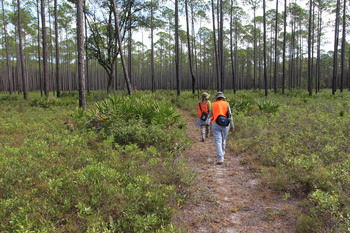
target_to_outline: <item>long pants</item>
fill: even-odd
[[[225,160],[223,155],[225,151],[226,142],[226,138],[228,134],[229,128],[229,126],[227,126],[213,125],[212,128],[215,141],[218,158],[221,161]]]
[[[210,130],[210,129],[209,125],[205,124],[204,124],[200,126],[201,135],[202,137],[202,139],[203,141],[206,136],[208,138]]]

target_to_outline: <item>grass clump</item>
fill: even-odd
[[[259,110],[263,112],[270,113],[274,113],[278,111],[279,107],[279,105],[278,104],[274,104],[272,101],[266,100],[261,103],[257,103]]]
[[[49,99],[47,98],[33,98],[32,100],[31,98],[30,106],[37,106],[45,108],[48,108],[54,106],[62,106],[63,104],[62,100],[57,98],[58,99],[54,98]]]

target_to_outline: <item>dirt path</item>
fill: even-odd
[[[225,161],[224,165],[213,165],[217,158],[214,139],[211,132],[209,137],[205,143],[201,142],[200,129],[195,127],[195,117],[188,111],[180,110],[187,124],[187,135],[192,141],[192,146],[183,153],[188,160],[189,165],[198,176],[195,191],[191,197],[189,202],[183,205],[181,214],[174,218],[176,225],[188,226],[187,232],[288,232],[295,232],[297,209],[297,201],[291,198],[285,200],[284,195],[275,193],[263,185],[261,181],[249,169],[240,163],[241,159],[240,155],[228,149],[226,150]]]

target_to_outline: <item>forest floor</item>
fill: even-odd
[[[300,213],[299,200],[291,197],[286,198],[285,194],[276,191],[270,188],[252,170],[241,163],[242,155],[227,148],[226,150],[225,161],[223,165],[213,165],[217,158],[214,138],[211,131],[209,137],[205,142],[201,142],[200,129],[194,125],[196,118],[188,111],[180,110],[187,124],[186,134],[192,141],[191,147],[184,151],[184,155],[188,161],[188,166],[197,174],[195,188],[193,193],[181,208],[181,210],[173,219],[174,224],[189,232],[290,232],[296,232],[297,220]],[[234,137],[234,133],[229,133],[229,138]]]

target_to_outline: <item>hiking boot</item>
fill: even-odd
[[[222,165],[223,164],[223,160],[219,160],[213,164],[217,165]]]

